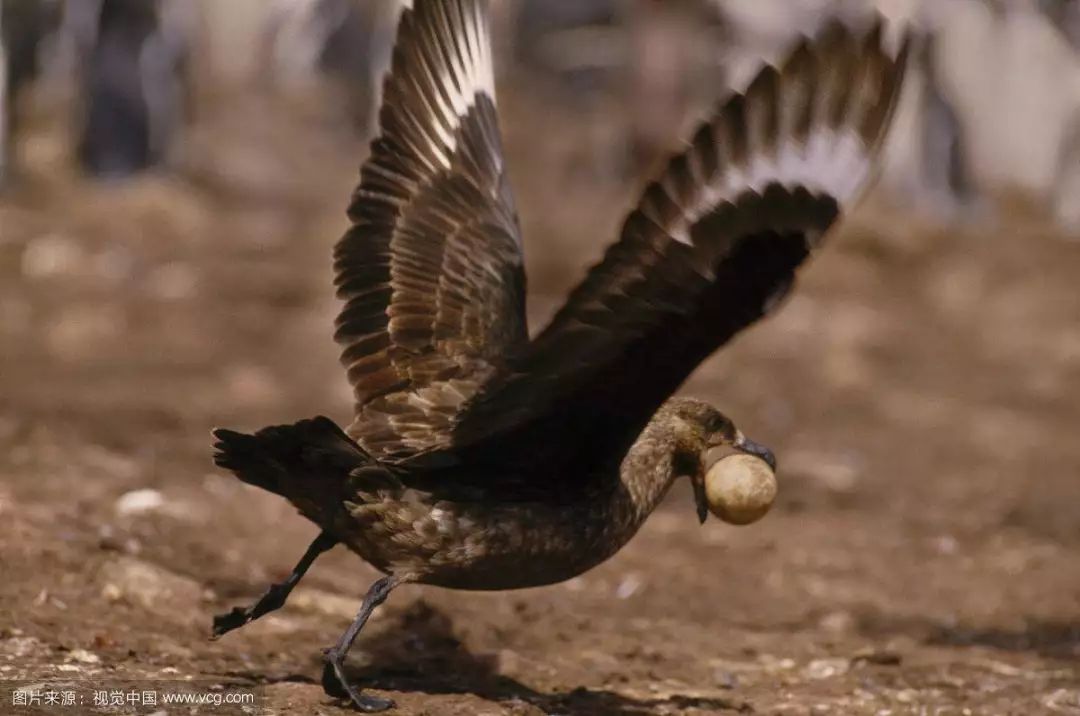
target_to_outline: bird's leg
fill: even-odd
[[[393,589],[406,580],[392,575],[380,579],[373,584],[365,596],[361,607],[354,621],[339,639],[335,646],[326,651],[322,683],[325,692],[332,697],[351,700],[357,709],[366,713],[374,713],[393,708],[395,704],[392,700],[363,695],[347,681],[343,669],[343,662],[354,641],[376,607],[382,604]]]
[[[292,590],[306,573],[317,557],[335,546],[339,541],[324,531],[312,543],[284,582],[272,584],[254,605],[246,608],[236,607],[229,612],[214,617],[212,638],[216,639],[231,631],[283,606]]]

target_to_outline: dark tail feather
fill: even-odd
[[[244,434],[225,429],[214,429],[215,444],[214,463],[220,467],[230,470],[242,481],[288,498],[299,488],[306,492],[315,492],[328,483],[340,485],[353,469],[372,463],[372,459],[332,421],[323,416],[290,425],[267,427],[252,435]]]

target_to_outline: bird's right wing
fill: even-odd
[[[550,324],[503,373],[485,385],[455,421],[454,449],[549,465],[560,454],[582,466],[583,454],[619,455],[698,364],[729,339],[773,310],[793,284],[796,269],[819,247],[826,232],[859,197],[871,179],[903,79],[907,42],[891,50],[880,23],[858,32],[836,22],[815,39],[803,41],[779,68],[766,67],[746,91],[726,101],[712,119],[700,128],[687,151],[673,159],[663,176],[649,187],[623,227],[621,237],[575,291]],[[585,470],[551,471],[550,484],[533,486],[570,492]]]

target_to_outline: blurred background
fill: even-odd
[[[715,104],[827,20],[878,11],[917,30],[911,73],[877,187],[813,264],[786,309],[704,365],[685,390],[713,402],[780,456],[782,498],[774,516],[748,530],[696,525],[688,496],[678,491],[633,544],[609,564],[564,586],[506,596],[420,591],[389,606],[360,674],[384,688],[428,691],[401,699],[405,712],[493,713],[712,713],[747,705],[767,713],[868,713],[930,705],[982,713],[1073,713],[1080,708],[1080,520],[1080,1],[1049,0],[495,0],[501,122],[526,241],[531,326],[539,328],[613,237],[644,184]],[[382,0],[0,0],[0,572],[0,678],[36,679],[65,671],[142,678],[168,673],[258,687],[278,713],[323,703],[319,686],[306,680],[374,574],[348,555],[336,553],[312,573],[287,610],[219,644],[204,641],[210,614],[250,597],[287,571],[315,532],[285,505],[210,469],[208,430],[217,424],[249,429],[321,413],[347,422],[350,397],[332,340],[331,248],[346,226],[344,211],[375,124],[380,77],[388,65],[400,5]]]

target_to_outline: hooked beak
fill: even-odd
[[[691,478],[696,506],[697,515],[699,519],[700,524],[705,524],[709,513],[703,472],[700,472]]]
[[[740,435],[734,444],[734,447],[744,453],[752,455],[761,459],[767,463],[772,471],[775,472],[777,468],[777,462],[774,454],[769,449],[762,445]]]

